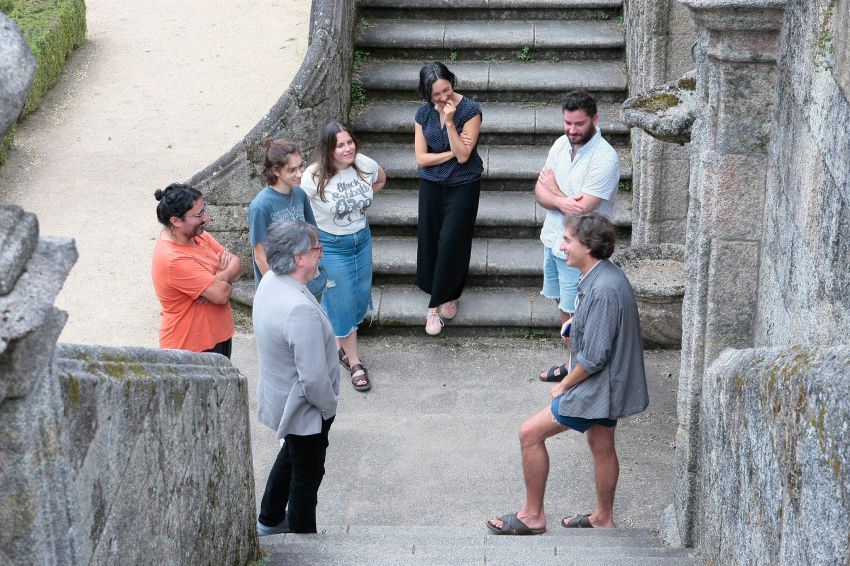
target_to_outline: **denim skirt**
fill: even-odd
[[[327,273],[326,287],[322,295],[321,303],[331,321],[335,335],[339,338],[345,337],[355,330],[372,308],[372,240],[370,230],[368,226],[353,234],[345,235],[335,235],[319,230],[319,241],[323,247],[323,256],[319,264]]]

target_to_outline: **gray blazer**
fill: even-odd
[[[607,260],[602,260],[580,281],[571,334],[572,363],[578,363],[592,375],[567,390],[559,402],[559,414],[574,417],[615,419],[642,412],[649,404],[645,373],[639,315],[631,285],[621,269]]]
[[[253,306],[253,323],[259,362],[259,377],[257,391],[258,421],[275,431],[279,440],[289,434],[304,435],[321,433],[322,422],[336,415],[339,390],[339,366],[335,335],[329,320],[319,304],[306,287],[289,275],[277,275],[269,271],[263,277],[256,291]]]

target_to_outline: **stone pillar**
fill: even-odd
[[[0,564],[39,565],[78,564],[70,498],[70,468],[67,461],[67,436],[63,421],[63,407],[59,383],[53,371],[53,360],[56,341],[66,321],[66,314],[53,307],[53,302],[77,257],[74,242],[70,239],[38,238],[38,218],[16,206],[0,207]]]
[[[637,128],[632,128],[633,189],[633,206],[634,212],[632,241],[634,245],[666,243],[684,244],[688,197],[689,149],[683,146],[673,145],[659,141]],[[661,84],[678,78],[693,67],[689,49],[695,37],[686,12],[678,0],[627,0],[624,4],[630,96],[635,96]]]
[[[777,73],[778,40],[786,0],[681,0],[691,13],[699,37],[698,80],[699,115],[693,129],[686,254],[687,289],[683,310],[683,348],[678,400],[676,513],[679,533],[685,546],[695,545],[700,514],[698,462],[700,434],[699,419],[704,371],[723,349],[753,347],[756,303],[758,294],[760,243],[762,239],[769,142],[773,131]]]

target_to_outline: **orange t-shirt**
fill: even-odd
[[[195,246],[179,244],[158,238],[153,253],[151,276],[161,307],[160,348],[192,350],[198,352],[210,349],[233,336],[234,326],[230,303],[220,305],[200,299],[203,292],[215,282],[215,275],[220,269],[219,255],[224,249],[212,236],[205,232],[194,238]]]

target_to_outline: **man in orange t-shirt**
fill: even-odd
[[[241,262],[237,256],[228,251],[203,229],[209,218],[201,193],[192,187],[175,183],[163,190],[156,190],[158,220],[164,225],[154,248],[151,273],[156,292],[162,306],[160,336],[160,348],[189,350],[199,352],[215,352],[230,357],[234,327],[230,302],[232,283],[238,281],[241,271]]]

